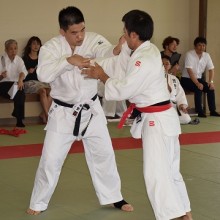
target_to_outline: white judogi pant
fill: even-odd
[[[176,109],[172,108],[166,111],[154,113],[142,113],[142,120],[140,124],[135,122],[131,130],[132,134],[136,129],[136,132],[141,132],[143,147],[143,162],[144,160],[143,169],[145,182],[147,193],[157,220],[170,220],[184,215],[191,210],[190,207],[190,203],[184,181],[180,172],[180,152],[179,135],[175,134],[177,130],[178,122],[178,116],[173,113]],[[139,135],[135,132],[136,137]]]
[[[89,169],[94,187],[98,198],[101,205],[109,204],[123,200],[121,193],[121,181],[117,170],[114,152],[106,124],[106,120],[98,100],[94,101],[96,110],[97,111],[101,111],[98,115],[94,115],[83,138],[82,139],[84,147],[87,164]],[[73,143],[76,139],[72,133],[63,133],[49,129],[46,134],[43,150],[36,176],[33,190],[30,204],[30,208],[37,211],[46,210],[51,197],[57,184],[64,161]],[[62,119],[61,125],[63,122],[66,126],[70,123],[62,120],[71,120],[72,114],[71,109],[57,105],[53,103],[51,109],[51,114],[48,122],[47,129],[50,128],[50,122],[55,129],[59,119],[58,115],[66,115],[64,119]],[[82,112],[82,123],[90,114],[90,110]],[[52,118],[54,113],[56,117]],[[81,131],[83,126],[81,126]]]

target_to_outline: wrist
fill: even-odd
[[[122,46],[118,45],[113,49],[113,54],[115,55],[119,55],[121,51],[121,47]]]
[[[99,76],[99,80],[103,82],[105,85],[106,80],[107,81],[109,77],[107,74],[103,74]]]

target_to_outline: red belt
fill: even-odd
[[[161,112],[167,110],[172,107],[171,103],[163,105],[155,106],[150,106],[139,108],[141,107],[136,107],[134,103],[131,103],[127,110],[124,112],[122,117],[117,127],[120,128],[122,128],[126,120],[132,112],[135,107],[138,111],[142,112],[147,113]]]

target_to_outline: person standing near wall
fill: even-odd
[[[110,70],[115,64],[113,58],[111,63],[111,58],[99,63],[103,68],[96,63],[95,66],[90,66],[90,68],[82,70],[82,74],[86,74],[88,78],[92,78],[100,80],[105,84],[105,96],[107,100],[120,100],[129,99],[131,105],[125,113],[120,124],[121,127],[129,114],[135,106],[142,114],[135,119],[131,129],[132,136],[136,138],[142,138],[143,148],[143,161],[144,177],[147,191],[155,216],[157,220],[172,219],[192,220],[190,204],[185,184],[180,171],[180,152],[179,135],[181,131],[178,117],[175,109],[171,106],[170,99],[170,95],[167,88],[167,84],[164,75],[164,70],[162,64],[160,51],[150,41],[153,34],[154,25],[151,16],[144,11],[136,10],[132,10],[123,16],[125,37],[128,46],[133,52],[127,64],[126,72],[119,74],[118,69],[114,69],[118,73],[118,77],[108,77],[112,74]],[[125,47],[122,47],[122,50],[118,57],[120,60],[120,55]]]
[[[113,46],[102,36],[95,33],[85,31],[85,27],[84,16],[78,8],[70,6],[61,10],[59,14],[60,36],[54,38],[45,43],[41,48],[39,56],[39,61],[37,70],[38,80],[51,84],[51,95],[53,102],[49,112],[48,122],[46,128],[47,132],[44,142],[43,150],[36,176],[30,204],[27,214],[36,215],[47,209],[48,204],[57,184],[64,161],[74,141],[81,140],[83,141],[86,159],[97,196],[101,205],[111,204],[115,207],[125,211],[133,211],[133,207],[124,200],[121,194],[121,183],[116,164],[114,152],[106,124],[107,122],[103,111],[100,102],[97,97],[97,80],[87,79],[81,75],[80,69],[89,65],[90,58],[108,56],[120,53],[121,45]]]
[[[2,57],[1,55],[0,68],[0,96],[2,96],[8,99],[13,99],[14,103],[14,109],[12,113],[12,117],[13,115],[16,119],[17,121],[16,123],[16,127],[25,127],[23,120],[25,116],[25,100],[24,85],[23,81],[26,75],[28,74],[23,61],[22,58],[17,55],[18,50],[18,46],[17,41],[13,39],[10,39],[5,42],[5,53]]]

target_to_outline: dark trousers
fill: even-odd
[[[12,117],[13,116],[19,120],[20,120],[24,119],[25,105],[25,94],[23,88],[22,90],[18,90],[16,94],[13,99],[14,103],[14,109],[12,113]],[[10,95],[9,97],[8,92],[14,83],[15,82],[6,81],[8,82],[0,82],[0,96],[2,96],[8,99],[10,99]]]
[[[202,79],[198,79],[198,80],[202,85],[203,83],[203,90],[199,90],[197,87],[190,78],[181,77],[181,79],[180,81],[183,88],[191,91],[194,92],[194,96],[195,108],[198,113],[199,113],[203,112],[202,107],[202,94],[203,92],[207,93],[207,97],[208,105],[210,112],[212,112],[216,110],[215,97],[215,92],[214,90],[210,90],[207,82]]]

